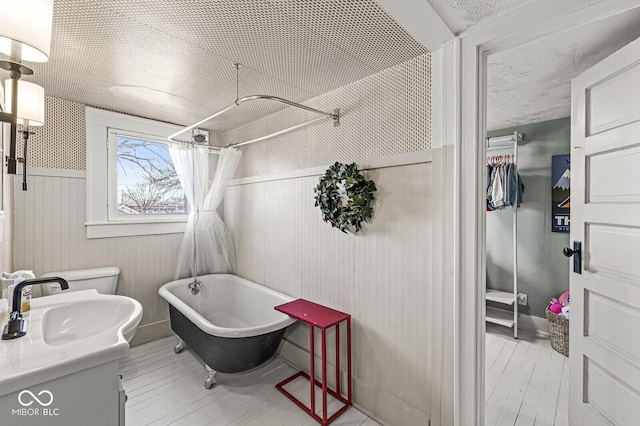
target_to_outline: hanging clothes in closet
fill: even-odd
[[[486,171],[487,181],[487,188],[486,192],[487,204],[487,211],[500,210],[515,205],[519,206],[522,201],[522,197],[524,192],[524,186],[516,168],[513,155],[501,156],[487,158],[487,167]]]

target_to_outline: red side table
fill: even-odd
[[[301,299],[274,307],[279,311],[308,324],[310,328],[310,375],[301,371],[289,378],[276,385],[276,388],[316,420],[323,425],[328,425],[347,410],[352,404],[351,336],[351,315],[302,299]],[[327,387],[326,370],[326,329],[335,326],[336,342],[336,390]],[[347,334],[348,399],[344,399],[340,392],[340,351],[339,324],[346,320]],[[310,408],[282,387],[301,376],[305,377],[310,383]],[[314,371],[314,331],[316,327],[321,329],[322,340],[322,381],[315,380]],[[329,418],[327,411],[327,392],[345,405]],[[322,387],[322,417],[318,416],[315,412],[315,385]],[[314,380],[309,379],[314,376]]]

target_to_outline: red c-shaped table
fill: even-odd
[[[310,375],[301,371],[276,385],[276,388],[316,420],[323,425],[328,425],[347,410],[352,404],[351,336],[351,315],[302,299],[300,299],[274,307],[279,311],[310,325]],[[336,390],[328,388],[326,373],[326,330],[335,326],[336,340]],[[346,400],[341,394],[340,389],[340,326],[341,322],[346,322],[347,334],[347,369],[348,379]],[[310,408],[282,387],[301,376],[307,378],[310,383]],[[318,327],[321,331],[322,351],[322,381],[315,380],[314,369],[314,358],[315,354],[314,341],[314,329]],[[345,405],[329,417],[327,411],[327,392]],[[315,385],[322,387],[322,418],[315,411]],[[309,379],[314,376],[314,380]]]

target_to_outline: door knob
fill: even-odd
[[[563,248],[563,255],[567,257],[573,257],[573,272],[581,275],[581,242],[574,241],[573,245],[573,249],[567,247]]]

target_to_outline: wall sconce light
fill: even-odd
[[[22,163],[23,167],[23,190],[27,191],[27,147],[29,136],[34,133],[29,130],[30,126],[44,126],[44,88],[36,84],[21,80],[13,80],[11,79],[6,81],[5,86],[7,88],[5,96],[6,102],[13,105],[13,82],[17,82],[19,96],[17,102],[17,114],[16,112],[17,124],[22,124],[23,146],[23,157],[16,160]]]
[[[44,91],[40,86],[20,80],[23,75],[30,75],[34,72],[28,67],[22,64],[21,61],[42,62],[48,61],[50,51],[53,10],[53,0],[0,0],[0,53],[9,56],[10,60],[0,60],[0,68],[9,71],[10,78],[5,85],[7,112],[0,112],[0,121],[10,123],[10,139],[9,154],[6,160],[8,174],[16,174],[18,160],[16,153],[17,126],[20,121],[23,125],[23,136],[25,140],[24,155],[21,160],[26,168],[26,144],[29,136],[29,125],[44,124]],[[24,169],[23,190],[26,190],[26,169]],[[37,101],[37,113],[30,107]]]

